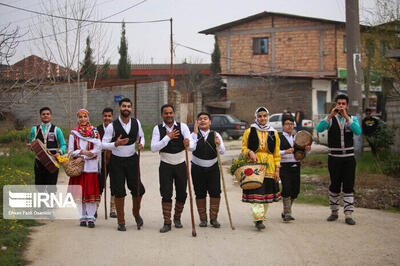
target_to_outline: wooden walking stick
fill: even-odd
[[[235,228],[232,222],[232,221],[229,204],[227,194],[225,182],[223,171],[222,164],[220,157],[219,149],[219,145],[217,145],[217,155],[220,172],[221,178],[222,179],[224,195],[227,209],[229,219],[232,230],[235,230]]]
[[[106,191],[107,183],[106,185],[107,181],[106,182],[107,178],[107,161],[106,159],[107,155],[106,157],[107,150],[105,150],[104,153],[104,163],[103,161],[104,165],[104,200],[105,216],[106,221],[108,217],[107,216],[107,195],[106,197],[107,193]]]
[[[137,203],[137,213],[140,218],[139,209],[140,211],[140,186],[141,182],[140,173],[140,150],[138,148],[138,157],[137,174],[137,195],[136,199]],[[141,227],[138,222],[137,225],[137,229],[140,230],[141,228]],[[139,139],[138,143],[140,143],[141,139],[141,137],[139,137]]]
[[[188,184],[189,191],[190,205],[191,216],[192,226],[192,236],[195,237],[197,236],[196,232],[194,219],[193,202],[191,186],[190,181],[189,161],[188,158],[188,149],[189,148],[185,147],[186,159],[186,165]]]

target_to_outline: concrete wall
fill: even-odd
[[[76,126],[76,111],[82,107],[85,91],[87,94],[87,108],[90,114],[92,124],[100,123],[102,110],[106,107],[110,107],[114,109],[114,117],[118,116],[118,103],[114,101],[114,96],[118,96],[129,97],[134,103],[134,92],[133,85],[121,86],[115,86],[110,88],[92,89],[87,90],[84,82],[79,90],[76,84],[71,85],[71,103],[69,103],[69,89],[67,84],[63,84],[44,88],[24,103],[14,105],[11,110],[16,119],[23,121],[24,125],[28,127],[40,123],[39,109],[44,106],[50,107],[53,112],[53,120],[54,124],[68,128],[70,118],[68,114],[68,110],[72,110],[72,126]],[[160,109],[163,104],[167,103],[168,82],[156,82],[154,83],[138,84],[137,89],[137,116],[143,125],[154,125],[161,122]],[[15,91],[12,93],[17,94],[22,92]]]
[[[386,104],[387,120],[387,125],[391,126],[393,125],[397,126],[396,133],[394,141],[393,150],[400,152],[400,96],[396,96],[391,97],[388,97],[387,100]]]
[[[280,113],[285,109],[289,107],[292,113],[299,107],[303,109],[306,119],[311,119],[312,113],[312,92],[311,79],[294,79],[272,78],[238,77],[227,77],[227,100],[231,101],[232,105],[228,112],[228,113],[233,114],[240,119],[250,122],[254,121],[254,113],[257,108],[261,106],[267,107],[270,113]]]

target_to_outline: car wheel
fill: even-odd
[[[227,132],[225,130],[224,133],[223,131],[221,135],[224,140],[230,139],[229,138],[229,136]]]
[[[233,136],[231,137],[235,140],[237,140],[241,137],[239,136]]]

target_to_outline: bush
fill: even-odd
[[[387,153],[384,157],[380,157],[380,161],[383,173],[390,176],[398,178],[400,178],[400,153],[390,152],[391,153]]]
[[[27,143],[29,139],[30,128],[25,128],[22,130],[12,130],[4,132],[0,134],[0,143],[4,144],[7,143],[18,142],[22,142]]]

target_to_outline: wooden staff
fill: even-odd
[[[191,216],[192,226],[192,236],[195,237],[197,236],[196,232],[194,219],[193,202],[191,186],[190,181],[189,161],[188,158],[188,149],[189,148],[185,147],[186,159],[186,165],[188,184],[189,191],[190,205]]]
[[[104,168],[104,200],[105,216],[106,221],[108,217],[107,216],[107,199],[106,195],[107,195],[106,189],[107,185],[106,186],[107,180],[107,158],[106,160],[107,154],[107,150],[104,150]]]
[[[223,171],[222,164],[220,157],[219,149],[219,145],[217,145],[217,155],[219,167],[221,178],[222,179],[224,195],[227,209],[229,219],[232,230],[235,230],[235,228],[232,222],[232,221],[229,204],[227,194],[225,182]]]
[[[138,157],[137,174],[137,198],[136,196],[137,206],[138,210],[137,210],[139,218],[140,216],[139,212],[140,208],[140,185],[141,181],[140,176],[140,150],[138,148]],[[141,228],[139,224],[137,224],[137,229],[140,230]],[[141,138],[140,136],[139,139],[138,144],[140,144]]]

